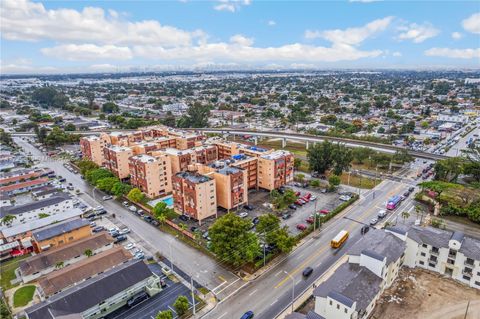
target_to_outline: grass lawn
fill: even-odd
[[[16,278],[15,272],[14,272],[17,267],[18,269],[20,261],[28,257],[28,255],[26,256],[21,256],[5,262],[0,263],[0,286],[1,286],[3,290],[7,290],[15,286],[10,283],[11,281],[12,280]]]
[[[15,292],[13,298],[14,308],[26,306],[33,298],[34,293],[36,288],[36,286],[32,285],[29,285],[18,288]]]

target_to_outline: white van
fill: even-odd
[[[387,211],[385,210],[380,210],[377,215],[378,217],[378,218],[382,219],[387,216]]]

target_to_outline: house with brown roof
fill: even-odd
[[[89,258],[84,259],[74,264],[52,272],[39,280],[39,287],[37,291],[42,299],[48,298],[53,295],[62,291],[85,280],[93,277],[111,268],[128,261],[132,256],[128,251],[121,246],[116,247],[102,252]]]
[[[95,255],[100,253],[113,247],[114,239],[108,234],[104,232],[101,232],[74,242],[69,243],[58,248],[46,251],[28,258],[20,264],[19,273],[24,283],[34,280],[55,270],[61,262],[64,267],[79,262],[87,257],[84,252],[89,249]]]

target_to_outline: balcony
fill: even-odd
[[[474,260],[472,259],[467,258],[465,261],[465,265],[474,266]]]
[[[455,259],[456,257],[456,253],[449,253],[448,256],[448,258]]]
[[[438,260],[436,259],[429,259],[428,262],[436,265],[438,262]]]
[[[473,273],[472,269],[468,268],[464,268],[466,269],[463,269],[462,274],[467,276],[472,277]]]
[[[433,250],[433,249],[429,251],[430,254],[436,256],[440,255],[439,254],[439,250]]]

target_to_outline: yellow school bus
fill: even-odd
[[[348,239],[349,235],[348,231],[344,230],[341,230],[331,241],[331,247],[334,248],[338,248]]]

